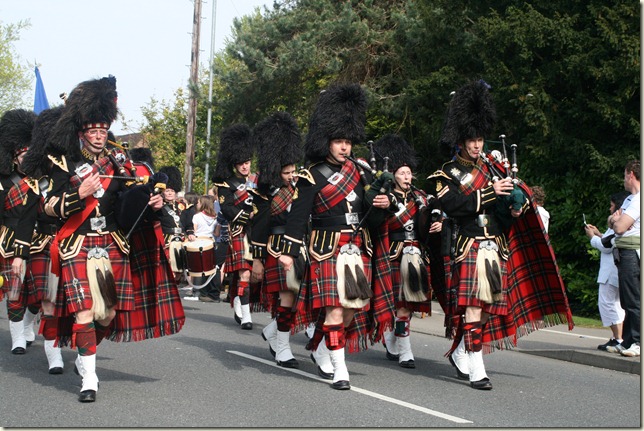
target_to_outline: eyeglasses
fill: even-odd
[[[106,129],[89,129],[85,131],[85,133],[92,137],[99,136],[107,136],[107,132],[108,133]]]

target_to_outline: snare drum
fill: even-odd
[[[215,273],[216,269],[215,243],[213,239],[207,239],[199,238],[194,241],[184,242],[183,246],[186,256],[186,268],[190,276],[195,277],[204,277]]]
[[[169,258],[172,269],[172,271],[176,273],[181,272],[185,269],[185,252],[183,248],[183,242],[180,240],[174,240],[169,242],[169,251],[168,249]]]

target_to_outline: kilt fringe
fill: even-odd
[[[176,320],[169,322],[165,322],[161,325],[150,328],[139,329],[120,331],[114,331],[106,338],[111,341],[116,342],[136,342],[154,338],[158,338],[178,333],[182,328],[185,321],[183,320]]]
[[[497,350],[513,350],[517,345],[518,339],[538,330],[554,326],[570,323],[565,313],[558,313],[544,316],[542,320],[535,320],[516,327],[516,332],[514,335],[505,337],[497,340],[483,342],[483,354],[489,354]],[[452,326],[451,331],[447,330],[446,337],[455,341],[449,351],[444,354],[446,358],[453,353],[460,339],[461,331]]]

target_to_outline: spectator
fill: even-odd
[[[217,223],[217,219],[214,204],[214,197],[207,195],[198,198],[197,207],[197,212],[193,217],[194,233],[187,238],[191,241],[199,239],[210,239],[214,240],[214,233]],[[199,295],[198,299],[203,302],[220,302],[220,292],[218,283],[216,283],[216,273],[206,285],[199,290]],[[199,286],[205,284],[208,277],[195,277],[193,284]]]
[[[622,307],[626,312],[623,329],[623,335],[624,341],[619,345],[609,348],[608,351],[621,353],[623,356],[632,357],[640,356],[640,250],[641,246],[640,237],[640,160],[632,160],[627,163],[624,172],[624,188],[631,193],[625,200],[621,207],[608,218],[609,225],[615,232],[615,246],[618,252],[614,253],[618,270],[620,302]]]
[[[609,228],[602,234],[594,225],[586,224],[585,231],[590,240],[591,246],[601,251],[599,272],[597,280],[599,286],[598,295],[598,307],[603,325],[611,328],[612,336],[609,341],[598,346],[598,349],[606,351],[609,346],[613,347],[623,342],[622,331],[625,313],[620,304],[618,285],[618,271],[613,259],[613,253],[614,245],[612,241],[615,236],[613,229]],[[624,200],[628,196],[628,192],[622,191],[611,196],[610,203],[610,214],[614,213],[618,207],[620,208]]]

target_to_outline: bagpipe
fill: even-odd
[[[508,196],[498,196],[499,202],[495,211],[505,226],[508,226],[512,220],[509,208],[513,210],[521,210],[527,201],[527,197],[519,185],[520,180],[517,175],[518,171],[517,156],[517,144],[513,142],[510,146],[510,159],[508,159],[507,145],[505,140],[506,136],[502,133],[499,137],[500,141],[486,141],[486,143],[501,143],[502,152],[498,150],[493,150],[488,153],[482,151],[481,155],[481,159],[488,168],[492,176],[492,182],[496,182],[503,178],[510,178],[514,185],[513,189]]]

